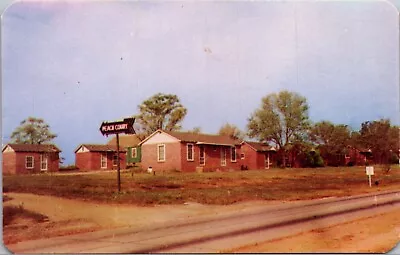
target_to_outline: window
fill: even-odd
[[[137,148],[132,148],[131,151],[131,156],[132,158],[136,158],[137,156]]]
[[[42,155],[44,154],[40,155],[40,159],[41,171],[46,171],[48,166],[48,162],[47,158],[48,159],[47,155]]]
[[[107,155],[108,154],[105,153],[101,154],[101,168],[107,168]]]
[[[225,148],[221,148],[221,166],[226,166],[226,150]]]
[[[236,162],[236,147],[232,147],[231,150],[231,162]]]
[[[241,158],[242,160],[245,159],[245,153],[241,153]]]
[[[201,145],[199,148],[199,164],[201,165],[205,165],[205,150],[204,146]]]
[[[165,160],[165,144],[159,144],[161,145],[157,145],[157,160],[160,162],[164,162]]]
[[[118,160],[118,156],[119,155],[115,154],[113,156],[113,166],[117,166]]]
[[[194,148],[193,144],[187,144],[187,161],[194,161]]]
[[[26,165],[26,169],[33,169],[34,167],[34,157],[32,156],[26,156],[26,163],[25,161]]]

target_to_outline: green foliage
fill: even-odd
[[[351,145],[350,140],[351,135],[350,130],[347,125],[336,125],[328,121],[323,121],[314,124],[310,130],[310,137],[311,141],[318,145],[319,150],[321,151],[322,157],[326,159],[328,165],[335,166],[340,165],[340,155],[345,156],[347,146]]]
[[[71,165],[61,166],[59,167],[59,171],[71,171],[78,170],[77,166],[72,164]]]
[[[218,133],[221,135],[224,135],[229,136],[234,139],[244,139],[245,136],[243,132],[236,126],[232,124],[226,123],[220,129]]]
[[[148,99],[138,106],[140,113],[136,116],[137,122],[138,120],[140,126],[141,132],[147,135],[159,129],[167,130],[168,131],[172,131],[182,129],[180,124],[183,120],[187,113],[187,109],[181,104],[179,99],[176,95],[168,94],[157,93]]]
[[[310,125],[309,120],[308,111],[309,107],[306,98],[296,93],[287,91],[280,91],[282,92],[270,94],[263,98],[261,105],[251,116],[248,123],[249,137],[256,138],[261,141],[271,142],[277,145],[279,149],[283,151],[283,162],[285,166],[285,152],[289,144],[302,139],[305,135]]]
[[[313,151],[309,151],[305,153],[306,160],[305,161],[305,167],[309,167],[313,168],[318,167],[323,167],[324,165],[324,161],[320,154],[321,153],[317,150]]]
[[[394,153],[392,153],[390,157],[389,163],[392,164],[399,164],[399,155],[398,155]]]
[[[271,141],[280,147],[278,148],[284,148],[298,136],[301,136],[309,128],[308,105],[305,98],[296,93],[286,91],[282,91],[277,94],[275,93],[269,95],[263,98],[261,106],[253,113],[249,119],[248,127],[249,131],[249,136],[264,141]]]
[[[296,161],[300,162],[300,167],[309,167],[313,168],[318,167],[323,167],[324,165],[324,161],[320,154],[319,150],[315,150],[313,144],[303,141],[299,141],[299,140],[292,143],[290,143],[287,147],[288,150],[292,157],[292,161],[298,160]],[[294,162],[289,162],[290,164],[294,164]]]
[[[197,134],[201,133],[201,127],[194,127],[193,129],[188,131],[189,132]]]
[[[50,132],[50,128],[48,124],[45,123],[43,119],[30,117],[21,122],[19,127],[14,130],[11,135],[11,139],[13,143],[22,144],[40,144],[53,141],[52,140],[58,136]]]
[[[383,164],[391,161],[392,154],[397,154],[399,150],[399,127],[391,125],[390,120],[386,119],[382,119],[377,121],[368,121],[361,124],[361,128],[358,136],[356,141],[359,146],[365,149],[371,149],[373,158],[375,163]]]

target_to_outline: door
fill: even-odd
[[[226,153],[227,155],[226,151],[226,148],[222,147],[221,148],[221,166],[226,166]]]
[[[270,165],[270,155],[267,151],[267,153],[265,153],[265,169],[269,169]]]
[[[47,155],[43,154],[41,154],[40,157],[40,170],[43,171],[47,171],[48,169],[48,159]]]
[[[203,145],[200,145],[199,148],[199,164],[202,166],[206,165],[205,164],[205,149]]]

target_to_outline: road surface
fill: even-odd
[[[332,198],[286,204],[273,207],[269,206],[253,208],[235,213],[223,214],[200,218],[189,222],[185,221],[178,221],[143,229],[123,229],[104,231],[40,240],[22,242],[8,246],[12,252],[23,253],[153,253],[192,252],[213,253],[256,242],[281,237],[308,230],[323,227],[329,224],[348,221],[352,219],[385,211],[400,205],[400,191],[370,195],[358,196],[343,198]]]

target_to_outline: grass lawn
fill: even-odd
[[[312,169],[275,169],[255,171],[218,172],[208,173],[171,173],[159,174],[155,176],[144,173],[131,174],[127,172],[121,173],[121,193],[117,193],[117,172],[82,175],[55,175],[51,174],[12,176],[3,176],[3,187],[6,192],[22,192],[108,203],[120,203],[141,205],[162,204],[178,204],[190,201],[206,204],[229,204],[240,201],[253,200],[303,200],[334,196],[346,196],[381,191],[400,190],[400,168],[395,165],[388,174],[381,167],[375,166],[375,174],[372,178],[373,187],[369,187],[365,167],[331,167]],[[374,184],[378,179],[379,185]]]

